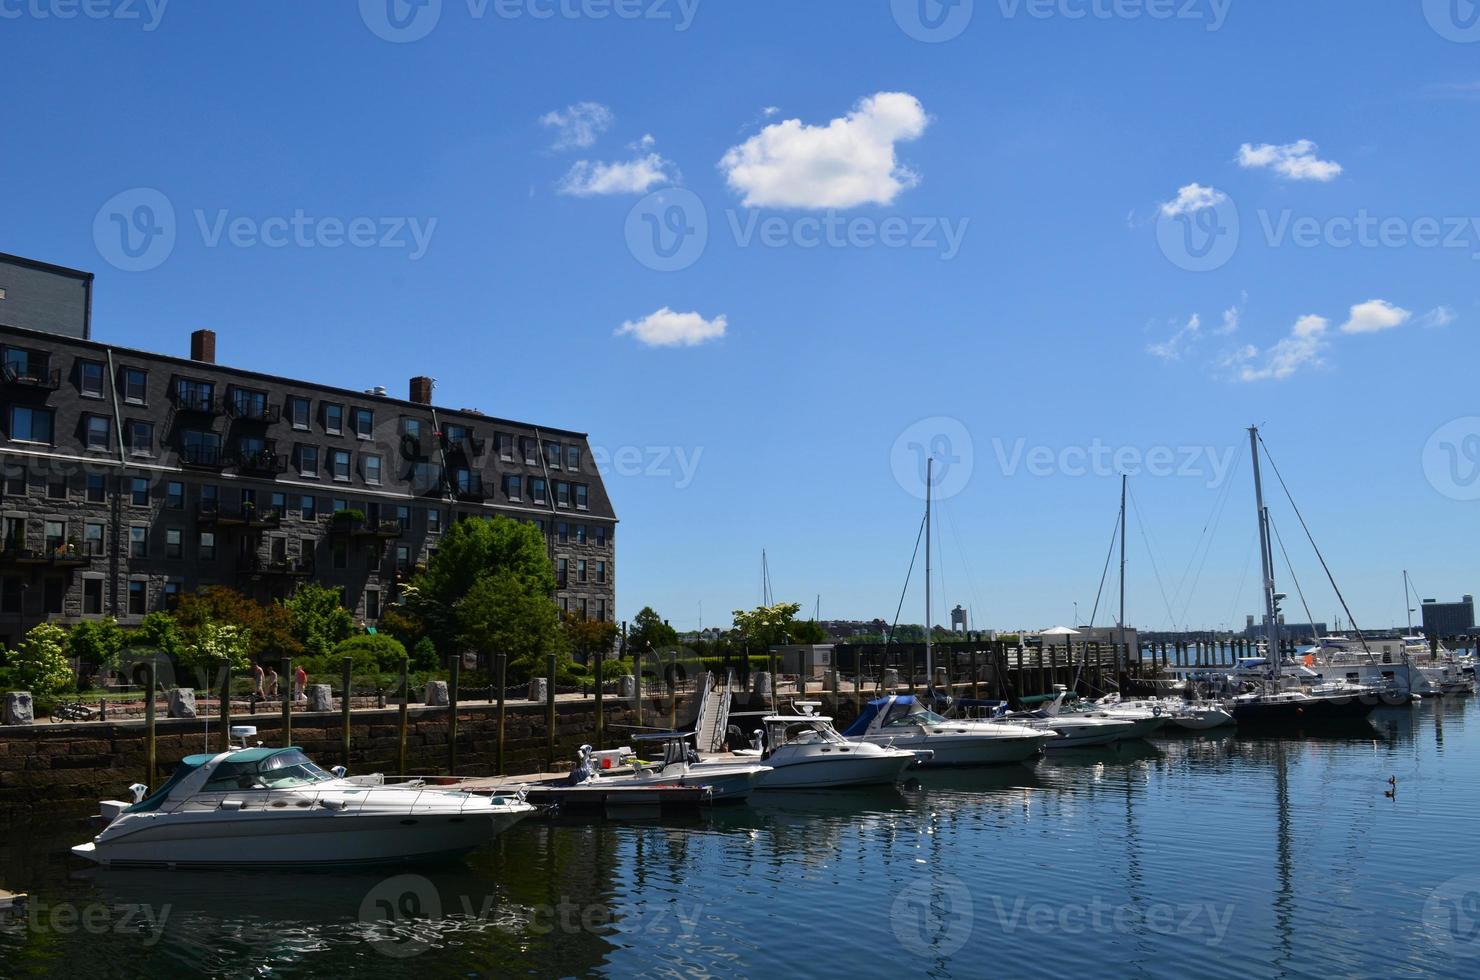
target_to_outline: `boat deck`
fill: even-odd
[[[525,789],[528,802],[535,804],[556,804],[568,810],[600,810],[613,814],[641,811],[661,811],[695,809],[710,802],[710,789],[696,786],[567,784],[569,773],[541,773],[510,777],[475,778],[463,781],[460,787],[466,791],[483,795],[508,795]]]

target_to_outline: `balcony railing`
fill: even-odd
[[[405,532],[398,520],[391,518],[369,519],[357,512],[340,512],[332,516],[329,530],[334,534],[346,534],[352,537],[364,538],[373,537],[388,540],[398,538]]]
[[[200,501],[197,510],[197,522],[203,526],[232,527],[250,527],[255,529],[276,528],[281,525],[281,510],[271,507],[258,507],[252,504],[238,505],[207,501]]]
[[[403,433],[401,437],[401,453],[404,459],[414,461],[430,459],[437,445],[435,438],[429,433],[424,432],[418,435]]]
[[[174,388],[171,392],[171,401],[178,412],[186,412],[205,415],[216,415],[219,411],[219,403],[211,392],[194,389],[186,389]]]
[[[49,566],[59,568],[80,568],[90,566],[92,558],[75,544],[61,544],[35,549],[24,546],[21,542],[14,540],[0,541],[0,564],[12,566]]]
[[[467,477],[453,481],[452,490],[454,498],[461,501],[481,502],[487,499],[489,495],[480,475],[474,474]]]
[[[262,558],[256,555],[248,555],[240,558],[237,563],[238,572],[253,575],[301,577],[313,576],[315,570],[313,557],[291,558]]]
[[[482,457],[487,444],[485,439],[470,436],[458,437],[453,437],[443,434],[441,438],[443,448],[450,455],[460,456],[470,460]]]
[[[226,406],[228,415],[237,420],[271,424],[280,421],[281,409],[279,405],[247,400],[229,399]]]
[[[186,445],[179,448],[179,462],[184,466],[218,470],[223,469],[229,464],[230,460],[219,445]]]
[[[3,365],[3,379],[8,386],[53,391],[61,387],[61,369],[47,371],[44,366],[31,365],[23,366],[8,362]]]
[[[241,472],[267,476],[275,476],[287,472],[289,460],[286,454],[273,453],[270,449],[256,452],[238,453],[232,458],[232,463]]]

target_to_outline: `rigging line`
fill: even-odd
[[[1242,592],[1247,583],[1248,577],[1248,569],[1251,562],[1254,549],[1258,537],[1257,532],[1251,533],[1244,564],[1238,580],[1238,586],[1227,622],[1236,624]]]
[[[1357,623],[1328,565],[1284,480],[1260,432],[1258,439],[1275,474],[1316,555],[1352,626],[1362,643],[1365,652],[1371,653],[1364,635]]]
[[[936,578],[940,585],[939,594],[943,604],[949,601],[945,599],[947,587],[945,575],[945,560],[943,554],[939,562],[940,571]],[[944,543],[944,538],[941,526],[940,508],[936,506],[935,511],[936,529],[935,527],[936,538]],[[933,610],[927,608],[927,620],[926,627],[927,631],[932,630]],[[928,567],[926,570],[927,576],[931,573]]]
[[[887,663],[888,652],[893,643],[905,599],[907,595],[909,583],[912,576],[914,566],[919,554],[920,545],[925,531],[925,519],[922,515],[920,531],[917,535],[917,540],[893,623],[886,637],[885,652],[885,659]]]
[[[1129,497],[1136,514],[1141,535],[1145,544],[1156,581],[1164,603],[1167,608],[1168,622],[1174,631],[1176,627],[1175,615],[1168,600],[1148,534],[1147,528],[1137,500],[1134,491],[1130,491]]]
[[[953,535],[962,563],[967,582],[968,591],[974,608],[980,608],[981,604],[976,589],[974,575],[969,560],[968,553],[964,546],[958,527],[954,519],[954,509],[941,508],[946,510],[946,517],[952,527]],[[968,625],[972,622],[969,618]]]
[[[1100,602],[1102,598],[1110,564],[1114,555],[1117,537],[1119,531],[1122,515],[1119,508],[1117,508],[1115,521],[1105,563],[1091,616],[1088,623],[1088,628],[1093,628]]]
[[[1269,517],[1268,522],[1270,527],[1274,532],[1276,540],[1283,556],[1292,581],[1295,586],[1313,633],[1315,632],[1315,621],[1312,613],[1299,582],[1274,520]]]
[[[1187,622],[1188,611],[1211,552],[1213,542],[1221,525],[1221,521],[1226,509],[1237,468],[1242,458],[1237,456],[1234,464],[1235,472],[1230,473],[1224,484],[1222,503],[1218,506],[1211,533],[1207,538],[1206,545],[1203,549],[1203,555],[1183,606],[1181,615],[1183,622]]]

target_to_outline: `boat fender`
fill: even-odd
[[[340,811],[347,809],[348,803],[342,800],[320,800],[319,802],[322,807],[329,810]]]

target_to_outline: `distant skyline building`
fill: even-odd
[[[1441,602],[1431,599],[1422,600],[1422,622],[1424,634],[1430,636],[1457,636],[1471,632],[1475,627],[1474,600],[1472,595],[1465,594],[1459,602]]]

